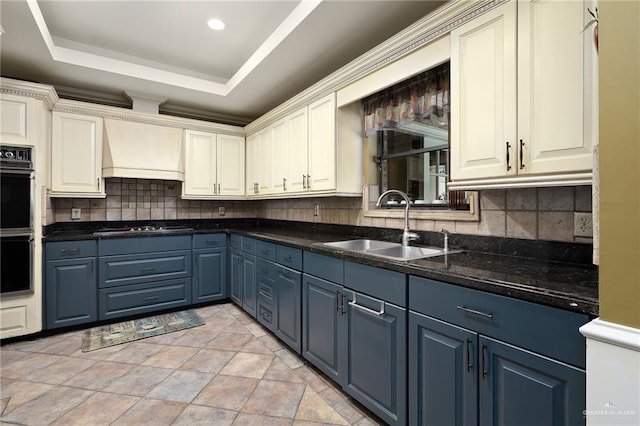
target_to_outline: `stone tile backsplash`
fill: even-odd
[[[106,199],[55,198],[50,200],[47,211],[47,223],[71,221],[71,208],[82,208],[81,221],[142,221],[188,219],[256,218],[402,229],[403,224],[401,219],[370,218],[362,215],[362,198],[320,197],[278,200],[219,201],[215,200],[181,200],[180,182],[173,181],[109,178],[106,183]],[[592,243],[592,238],[577,238],[573,236],[573,211],[588,212],[592,210],[591,186],[559,187],[488,190],[480,192],[480,222],[411,220],[410,228],[422,231],[432,231],[445,227],[454,233],[540,240]],[[319,215],[314,215],[314,205],[319,205]],[[219,207],[224,207],[225,215],[220,216]]]

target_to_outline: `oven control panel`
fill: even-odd
[[[7,167],[16,168],[21,168],[30,169],[32,165],[32,148],[7,146],[2,145],[0,148],[0,164],[3,168]]]

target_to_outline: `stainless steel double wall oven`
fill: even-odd
[[[32,149],[28,147],[3,146],[0,149],[0,242],[1,270],[0,281],[1,293],[5,295],[18,292],[27,292],[32,290],[33,274],[34,239],[34,222],[33,218],[34,194],[34,173],[32,159]]]

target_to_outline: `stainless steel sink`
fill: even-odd
[[[376,249],[391,248],[389,247],[401,246],[396,243],[375,240],[363,239],[359,239],[357,240],[350,240],[324,243],[324,245],[331,247],[337,248],[350,251],[366,251]]]
[[[398,243],[387,242],[383,241],[364,239],[349,240],[325,243],[323,245],[330,247],[381,257],[393,260],[406,261],[432,257],[448,254],[461,252],[463,250],[444,250],[443,248],[431,247],[426,247],[404,246]]]

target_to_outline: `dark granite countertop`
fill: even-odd
[[[166,232],[120,233],[99,236],[102,238],[121,238],[129,236],[150,236],[224,232],[233,232],[272,242],[387,269],[550,306],[593,316],[598,316],[598,268],[589,264],[556,259],[544,248],[542,257],[526,257],[519,254],[538,248],[535,242],[502,242],[498,244],[504,252],[504,246],[509,247],[509,253],[486,252],[474,241],[465,247],[467,240],[483,241],[481,237],[456,235],[450,240],[452,248],[464,248],[464,252],[404,262],[328,247],[321,243],[366,237],[387,240],[395,239],[401,232],[396,230],[332,226],[323,226],[322,231],[312,224],[283,226],[275,221],[227,220],[218,222],[185,224],[186,229],[174,229]],[[82,229],[54,229],[45,236],[44,241],[96,239],[95,227]],[[440,246],[437,233],[427,233],[418,245]],[[572,260],[572,245],[551,245],[551,251],[561,251]],[[520,244],[533,244],[533,248],[513,248]]]

